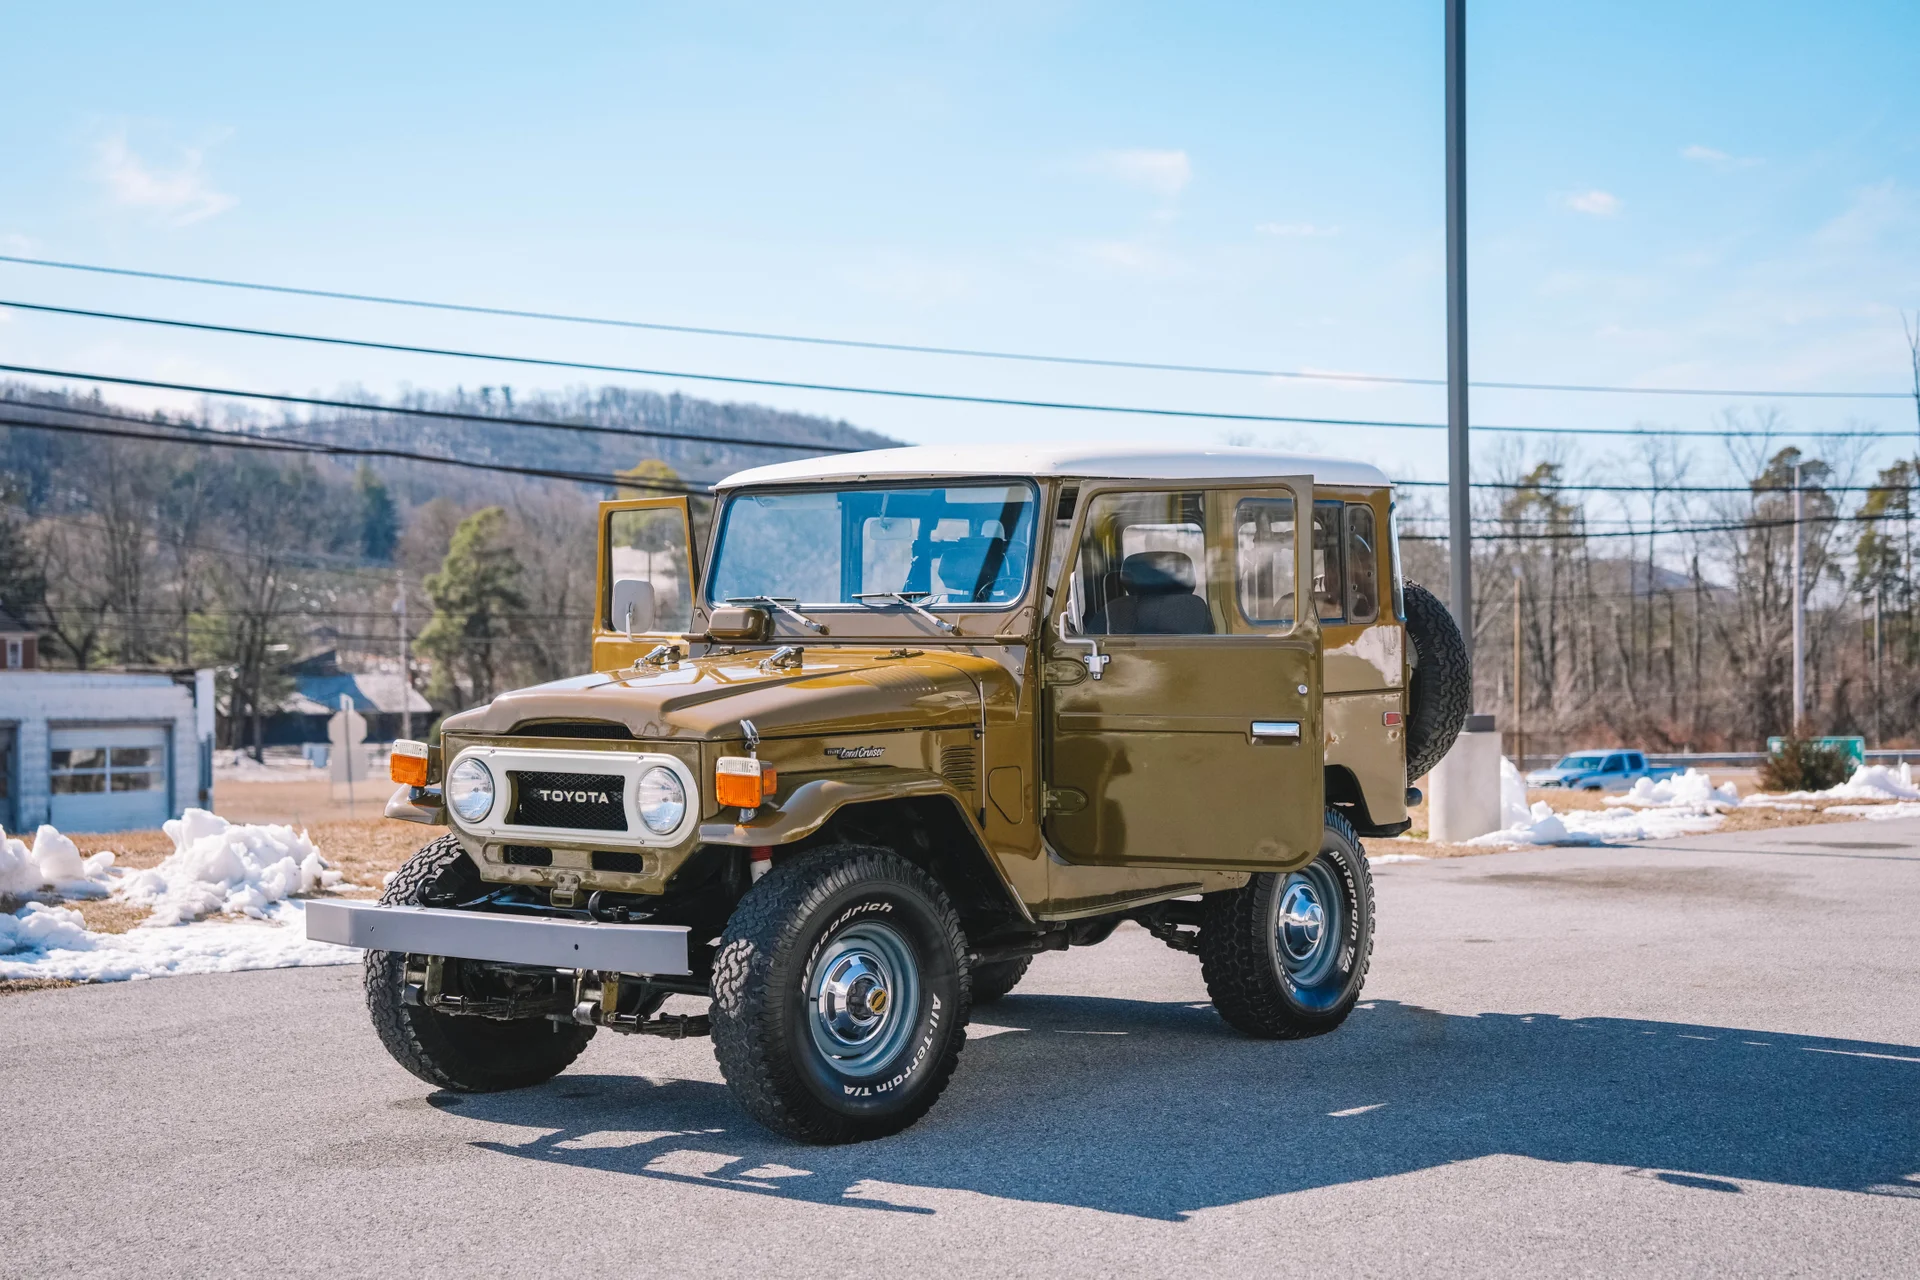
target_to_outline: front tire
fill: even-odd
[[[1373,945],[1374,903],[1369,871],[1358,837],[1343,815],[1328,811],[1319,856],[1297,872],[1256,874],[1243,889],[1207,895],[1198,943],[1203,975],[1214,1007],[1228,1023],[1249,1036],[1278,1039],[1303,1038],[1331,1031],[1344,1021],[1360,997]]]
[[[561,1073],[582,1052],[596,1029],[539,1018],[499,1021],[473,1016],[454,1016],[405,1003],[406,957],[399,953],[369,950],[363,960],[366,997],[374,1028],[394,1060],[420,1079],[439,1088],[463,1092],[491,1092],[533,1086]],[[390,882],[380,901],[388,905],[451,906],[483,891],[480,875],[456,838],[449,834],[431,842],[414,854]]]
[[[1014,959],[990,962],[974,966],[972,974],[972,1006],[976,1007],[999,1000],[1011,992],[1024,977],[1032,962],[1032,956],[1023,956]]]
[[[834,844],[774,866],[743,898],[723,934],[713,971],[712,1040],[721,1071],[738,1102],[757,1122],[792,1139],[821,1144],[863,1141],[900,1132],[925,1114],[948,1084],[964,1042],[970,991],[965,938],[957,913],[933,878],[890,850]]]

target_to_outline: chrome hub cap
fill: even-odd
[[[904,938],[888,925],[864,921],[840,933],[824,947],[811,966],[807,989],[810,1030],[815,1045],[841,1073],[857,1076],[876,1075],[896,1065],[908,1044],[919,1002],[918,963]]]
[[[1287,876],[1276,897],[1273,937],[1275,958],[1285,977],[1297,987],[1312,987],[1324,981],[1336,968],[1346,927],[1346,901],[1335,872],[1322,860]]]
[[[1324,941],[1325,911],[1308,884],[1301,880],[1286,887],[1280,908],[1280,942],[1287,955],[1295,961],[1306,961]]]

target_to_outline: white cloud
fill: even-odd
[[[1289,223],[1267,222],[1256,225],[1255,231],[1260,234],[1280,237],[1297,238],[1318,238],[1336,236],[1341,229],[1337,226],[1322,226],[1310,223]]]
[[[1191,179],[1192,171],[1190,159],[1184,150],[1125,149],[1102,152],[1093,158],[1090,167],[1094,171],[1155,193],[1165,198],[1172,198],[1181,192]]]
[[[108,137],[99,147],[94,174],[117,205],[149,212],[178,227],[218,215],[238,203],[235,197],[214,189],[203,169],[204,157],[199,148],[183,149],[180,164],[169,170],[150,165],[132,150],[123,133]]]
[[[1566,201],[1567,206],[1576,211],[1596,217],[1616,217],[1624,205],[1620,198],[1606,191],[1595,189],[1569,196]]]
[[[1759,159],[1738,157],[1717,149],[1697,144],[1684,147],[1680,152],[1681,158],[1721,171],[1751,167],[1760,164]]]

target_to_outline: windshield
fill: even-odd
[[[1555,767],[1560,769],[1575,770],[1596,770],[1602,767],[1605,757],[1600,754],[1588,754],[1584,755],[1570,755],[1561,759]]]
[[[924,605],[1011,605],[1022,594],[1030,561],[1037,494],[1031,483],[893,486],[736,494],[726,505],[709,583],[709,599],[715,603],[765,597],[795,602],[799,607],[861,606],[861,594],[900,593]]]

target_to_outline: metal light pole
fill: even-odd
[[[401,572],[399,577],[394,610],[397,620],[400,667],[402,685],[401,738],[410,738],[412,729],[410,703],[413,690],[411,680],[407,610],[407,595],[405,573]]]
[[[1452,613],[1460,629],[1471,659],[1474,633],[1471,588],[1471,518],[1470,499],[1466,223],[1465,47],[1465,0],[1445,0],[1445,112],[1448,387],[1450,600]]]
[[[1793,497],[1792,593],[1792,720],[1794,737],[1802,737],[1805,712],[1805,642],[1803,564],[1803,533],[1804,495],[1801,465],[1796,463],[1794,470]]]

